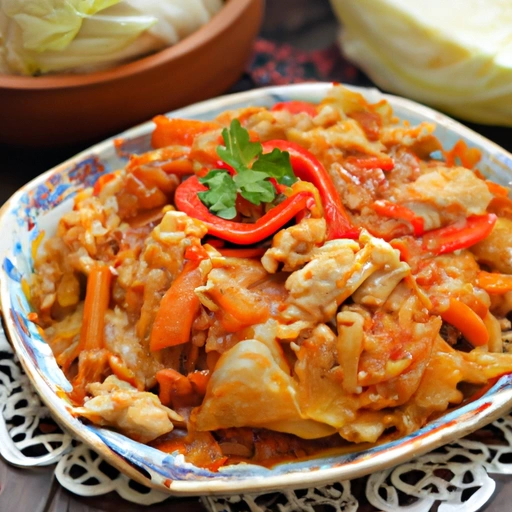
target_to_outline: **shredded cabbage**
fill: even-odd
[[[512,125],[512,1],[503,0],[332,0],[333,6],[343,23],[341,42],[345,54],[365,71],[376,84],[385,89],[434,106],[463,119],[482,123]]]
[[[68,71],[83,72],[109,67],[161,49],[187,36],[209,20],[222,6],[222,0],[0,0],[0,73],[8,73],[34,75],[43,73]]]

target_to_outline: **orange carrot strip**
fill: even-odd
[[[217,290],[212,291],[212,299],[219,305],[220,309],[218,313],[221,325],[227,332],[236,332],[251,325],[265,322],[270,317],[270,310],[268,304],[251,294],[251,292],[242,288],[238,291],[234,290],[222,290],[223,293]]]
[[[512,275],[503,274],[480,271],[477,276],[477,281],[476,279],[477,286],[485,290],[487,293],[500,295],[512,291]]]
[[[87,284],[82,325],[79,343],[77,349],[78,353],[85,351],[104,348],[104,336],[105,314],[109,305],[110,297],[111,272],[109,267],[105,265],[96,265],[91,270],[88,277]]]
[[[156,372],[155,377],[159,385],[159,398],[163,405],[168,405],[173,403],[173,398],[186,396],[194,393],[193,388],[188,378],[175,370],[170,368],[167,368]]]
[[[469,169],[473,169],[480,160],[481,158],[481,152],[476,148],[469,148],[464,140],[461,139],[455,144],[451,150],[447,151],[443,151],[443,153],[445,160],[447,166],[452,166],[459,165],[457,158],[462,166]]]
[[[483,320],[467,305],[457,299],[451,298],[448,309],[440,314],[443,320],[457,328],[468,341],[475,347],[487,344],[489,339],[489,334]]]
[[[117,175],[114,173],[110,173],[102,175],[96,180],[96,181],[93,188],[93,193],[95,196],[99,195],[99,194],[105,185],[106,184],[111,181],[115,179]]]
[[[221,253],[222,256],[226,257],[249,258],[259,258],[263,256],[267,249],[263,248],[228,248],[220,247],[216,249]]]
[[[508,187],[503,186],[491,181],[487,180],[485,180],[486,186],[487,184],[488,189],[494,196],[501,197],[508,197],[509,191]]]
[[[152,136],[152,146],[155,148],[160,148],[172,145],[176,145],[191,146],[194,139],[199,134],[214,130],[221,128],[221,125],[215,122],[209,122],[176,118],[170,119],[161,115],[155,117],[153,120],[156,126]]]
[[[196,260],[186,262],[182,271],[174,281],[162,299],[154,321],[150,337],[150,351],[156,351],[168,347],[185,343],[189,341],[192,324],[200,305],[199,300],[193,290],[202,285],[203,280]]]
[[[487,316],[489,309],[485,303],[478,297],[470,294],[461,298],[461,300],[473,310],[479,317],[483,319]]]
[[[205,396],[207,385],[209,381],[211,375],[208,370],[203,370],[201,371],[195,371],[188,374],[187,377],[191,384],[195,392],[201,396]]]
[[[185,249],[185,259],[190,261],[199,262],[209,258],[208,252],[206,250],[203,245],[197,244],[192,244]]]
[[[178,159],[170,162],[164,163],[161,168],[165,172],[169,174],[174,174],[179,176],[183,176],[193,174],[193,168],[192,161],[187,158],[181,158],[183,159]]]
[[[133,371],[129,368],[127,366],[119,355],[110,354],[108,359],[109,365],[111,369],[115,376],[124,381],[128,383],[142,391],[144,388],[144,386],[136,376]]]
[[[487,212],[496,214],[499,217],[504,217],[512,220],[512,201],[509,197],[501,196],[494,196],[487,208]]]
[[[125,184],[125,190],[137,198],[139,207],[143,209],[151,209],[163,206],[167,203],[167,197],[162,190],[156,187],[149,189],[136,177],[132,174],[127,177]]]

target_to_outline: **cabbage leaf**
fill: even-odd
[[[124,50],[132,44],[137,38],[158,21],[155,17],[143,14],[122,4],[120,0],[4,0],[0,26],[0,41],[2,45],[2,54],[3,67],[20,74],[36,74],[66,70],[87,71],[89,67],[96,65],[100,67],[105,64],[124,60]],[[148,44],[147,53],[151,50]],[[131,56],[129,52],[126,58]]]
[[[113,66],[158,51],[183,39],[207,22],[223,5],[223,0],[0,0],[0,73],[34,75],[51,72],[88,72]]]
[[[65,49],[77,35],[82,25],[83,20],[86,16],[90,16],[119,2],[122,0],[3,0],[2,5],[5,14],[17,23],[21,30],[21,40],[24,48],[41,52],[49,50],[60,51]]]
[[[512,1],[504,0],[330,0],[343,25],[341,44],[344,54],[355,63],[381,88],[422,102],[461,118],[474,122],[512,126]]]

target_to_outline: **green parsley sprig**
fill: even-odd
[[[276,191],[269,179],[274,178],[279,184],[291,186],[297,179],[291,166],[289,153],[276,148],[270,153],[263,154],[262,145],[258,142],[251,142],[248,131],[242,127],[238,119],[233,119],[228,130],[224,128],[222,132],[224,146],[218,145],[217,153],[221,160],[233,168],[236,172],[233,176],[225,169],[214,169],[198,180],[209,189],[198,194],[199,198],[211,212],[224,219],[233,219],[237,214],[235,205],[238,194],[255,205],[272,202],[276,196]]]

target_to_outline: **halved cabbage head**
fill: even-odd
[[[113,66],[174,44],[206,23],[222,6],[222,0],[0,0],[0,73],[33,75],[42,73],[67,71],[84,72]]]
[[[512,125],[512,2],[504,0],[332,0],[333,7],[343,24],[341,39],[342,48],[347,57],[360,66],[377,85],[387,90],[429,104],[463,119],[482,123]]]

